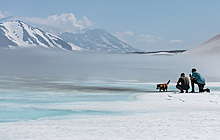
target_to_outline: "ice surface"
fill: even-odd
[[[89,81],[70,80],[41,79],[17,78],[1,77],[0,86],[0,137],[4,139],[93,139],[103,140],[104,139],[120,139],[124,140],[131,139],[194,139],[211,139],[216,140],[219,138],[220,120],[219,116],[220,90],[214,90],[210,93],[187,93],[180,94],[175,88],[174,82],[169,87],[169,92],[157,92],[155,88],[157,83],[146,83],[134,81],[126,81],[122,80],[114,81],[93,80]],[[220,89],[219,83],[213,82],[208,84],[212,88]]]
[[[218,68],[219,64],[213,61],[215,57],[202,58],[203,63],[198,63],[199,58],[192,58],[175,55],[176,56],[164,56],[134,55],[126,54],[122,55],[114,54],[93,54],[50,52],[38,50],[33,51],[28,50],[0,51],[0,63],[1,67],[0,76],[0,138],[5,139],[74,139],[86,140],[90,139],[99,140],[110,140],[115,139],[126,140],[165,139],[169,140],[184,139],[198,139],[205,140],[210,139],[215,140],[219,140],[220,118],[220,84]],[[207,87],[211,88],[211,93],[185,93],[181,94],[176,90],[175,85],[181,73],[185,72],[188,76],[193,66],[206,77]],[[158,92],[156,89],[156,83],[165,83],[170,80],[168,92]]]

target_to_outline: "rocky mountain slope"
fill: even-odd
[[[129,45],[118,39],[103,29],[96,29],[94,30],[89,30],[84,33],[80,34],[66,33],[59,35],[59,37],[63,38],[65,41],[74,45],[73,47],[77,47],[82,49],[85,50],[91,51],[108,52],[133,52],[140,51],[140,50],[133,48]]]

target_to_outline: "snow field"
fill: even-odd
[[[109,139],[131,140],[135,139],[139,140],[150,139],[189,139],[191,140],[196,139],[205,140],[210,139],[215,140],[219,139],[220,119],[219,92],[211,93],[179,94],[171,92],[167,92],[165,93],[155,93],[143,94],[143,93],[132,96],[133,100],[110,102],[85,102],[61,104],[55,104],[54,108],[60,107],[60,109],[65,108],[79,110],[111,112],[107,114],[103,113],[97,114],[93,114],[87,113],[83,115],[79,114],[78,115],[60,116],[35,120],[16,122],[0,123],[0,137],[4,139],[58,139],[56,140],[63,139],[98,140]]]

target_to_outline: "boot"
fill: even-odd
[[[195,93],[195,90],[193,90],[189,93]]]
[[[209,92],[210,92],[210,89],[207,88],[206,91]]]

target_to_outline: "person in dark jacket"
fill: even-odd
[[[187,77],[186,78],[184,73],[181,73],[181,77],[179,79],[177,83],[176,88],[180,90],[181,94],[182,92],[183,94],[185,89],[186,93],[188,93],[188,89],[190,88],[189,84],[189,80]]]

